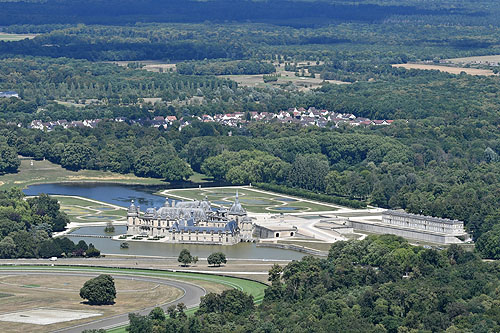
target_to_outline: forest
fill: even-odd
[[[253,297],[235,289],[204,295],[195,314],[187,315],[182,304],[164,311],[157,307],[147,316],[131,314],[129,332],[375,332],[379,333],[442,332],[500,332],[500,110],[500,8],[495,0],[275,0],[261,1],[239,0],[184,1],[172,0],[0,0],[0,91],[14,91],[20,97],[0,98],[0,175],[18,173],[21,157],[49,161],[70,170],[91,169],[160,179],[165,183],[186,182],[194,174],[225,184],[249,184],[267,190],[357,208],[373,206],[464,221],[475,242],[475,250],[453,245],[438,249],[410,245],[404,238],[386,235],[333,243],[326,258],[308,256],[283,266],[275,265],[269,272],[269,282],[263,302],[255,305]],[[45,195],[27,199],[19,188],[0,193],[0,258],[96,257],[101,253],[93,245],[53,236],[70,222],[55,198]],[[301,123],[292,110],[328,110],[331,116],[321,126]],[[457,67],[450,59],[470,57],[454,75],[443,71],[398,68],[392,65],[405,64]],[[336,114],[388,121],[382,126],[336,122]],[[81,121],[80,127],[31,127],[32,122]],[[213,117],[238,113],[243,121],[234,125],[213,121]],[[292,109],[288,122],[269,117],[257,121],[253,115],[278,114]],[[2,40],[2,33],[33,34],[33,38],[14,41]],[[498,61],[480,62],[474,56],[498,56]],[[463,69],[478,69],[489,75],[468,75]],[[153,126],[155,120],[173,118],[166,126]],[[82,121],[93,121],[95,126],[85,126]]]
[[[298,1],[276,0],[261,2],[242,0],[230,1],[226,0],[202,1],[150,0],[138,2],[129,0],[125,1],[109,0],[105,2],[97,0],[86,1],[80,0],[74,1],[37,0],[28,2],[22,1],[9,1],[3,5],[3,9],[0,21],[5,25],[23,24],[74,23],[120,25],[133,24],[137,22],[162,22],[191,23],[208,21],[221,22],[227,21],[246,22],[271,22],[278,24],[305,26],[317,24],[304,22],[304,20],[315,20],[319,24],[330,23],[338,21],[351,21],[378,22],[393,16],[421,16],[432,15],[465,17],[470,16],[488,17],[486,13],[471,6],[467,8],[424,8],[408,1],[398,5],[393,5],[378,1],[374,3],[350,3],[350,1]],[[115,10],[119,7],[120,11]]]
[[[13,189],[9,191],[0,191],[0,258],[4,259],[25,258],[45,258],[66,256],[67,257],[94,257],[100,255],[100,251],[91,244],[87,245],[83,240],[76,245],[66,237],[52,238],[53,233],[65,230],[65,226],[69,223],[69,219],[65,213],[60,210],[60,206],[57,200],[47,195],[43,194],[38,197],[26,198],[20,190]]]
[[[266,289],[263,303],[255,307],[251,297],[238,290],[228,290],[219,295],[212,293],[202,297],[199,309],[194,316],[186,316],[183,311],[171,306],[166,313],[158,307],[147,316],[130,314],[130,332],[333,332],[492,332],[500,329],[499,315],[500,303],[498,294],[499,268],[498,263],[483,262],[473,253],[464,251],[459,246],[453,245],[443,252],[409,245],[404,239],[394,236],[386,235],[381,236],[370,236],[360,241],[337,242],[331,248],[327,259],[307,257],[282,267],[275,265],[269,272],[270,286]]]

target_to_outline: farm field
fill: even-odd
[[[37,36],[34,34],[16,34],[4,33],[0,32],[0,41],[17,41],[25,39],[31,39]]]
[[[396,67],[409,69],[432,70],[437,70],[448,73],[453,74],[459,74],[463,72],[470,75],[487,76],[491,76],[495,75],[493,71],[486,69],[469,68],[461,67],[454,67],[439,65],[417,64],[396,64],[391,66]]]
[[[202,200],[206,197],[214,205],[229,208],[235,200],[236,190],[238,193],[240,202],[247,211],[253,213],[292,213],[311,212],[332,211],[336,210],[338,206],[307,201],[303,199],[276,194],[247,187],[223,187],[221,188],[183,189],[166,190],[161,193],[168,197],[183,199]]]
[[[448,59],[446,60],[456,64],[460,64],[465,63],[463,64],[472,63],[479,63],[496,62],[500,62],[500,55],[491,55],[487,56],[477,56],[458,58],[454,58]]]

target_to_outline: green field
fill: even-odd
[[[132,174],[126,174],[126,175],[115,173],[102,171],[90,170],[70,171],[48,161],[33,161],[33,166],[30,159],[23,159],[18,173],[0,176],[0,190],[5,190],[13,187],[24,188],[30,185],[47,183],[70,182],[105,182],[131,184],[158,185],[167,184],[160,179],[146,178],[138,177]]]
[[[253,296],[256,303],[260,303],[263,299],[265,290],[267,286],[259,282],[231,277],[206,274],[194,273],[175,272],[156,270],[132,269],[108,268],[86,267],[56,266],[0,266],[0,270],[38,271],[65,272],[93,272],[101,274],[106,274],[115,273],[115,274],[136,276],[138,275],[156,277],[186,281],[193,283],[197,281],[202,281],[225,285],[245,292]],[[125,326],[109,330],[107,332],[127,332]],[[193,314],[196,308],[187,310],[187,314]]]
[[[240,201],[242,205],[248,212],[257,213],[289,213],[310,212],[333,211],[337,209],[335,205],[308,202],[303,199],[294,197],[293,199],[281,195],[268,192],[255,191],[247,187],[243,188],[240,187],[236,188],[229,188],[181,189],[167,190],[164,194],[171,197],[183,199],[203,200],[206,196],[212,204],[223,206],[229,208],[235,199],[236,191],[238,191]]]
[[[138,177],[132,174],[121,174],[103,171],[91,170],[70,171],[63,168],[46,160],[42,161],[33,161],[33,166],[30,159],[22,159],[20,168],[18,173],[2,175],[0,177],[0,190],[6,190],[13,187],[24,188],[30,185],[47,183],[70,182],[102,182],[128,184],[151,185],[164,185],[169,184],[160,179]],[[207,181],[204,175],[196,173],[189,179],[191,182],[202,183]]]
[[[0,41],[17,41],[22,40],[27,38],[30,39],[34,38],[37,35],[31,34],[14,34],[4,33],[0,33]]]
[[[127,212],[125,208],[118,207],[106,204],[107,203],[100,203],[87,199],[79,197],[53,196],[53,197],[57,198],[61,206],[61,210],[69,216],[71,222],[83,223],[88,222],[94,223],[96,222],[125,221]]]
[[[95,267],[78,267],[58,265],[59,266],[0,266],[0,270],[41,271],[58,271],[71,272],[69,271],[92,272],[105,274],[113,273],[123,275],[136,275],[156,277],[161,277],[171,279],[186,281],[193,283],[198,280],[220,284],[240,290],[253,296],[256,302],[261,302],[264,296],[264,291],[267,286],[260,282],[232,277],[198,273],[193,273],[177,272],[157,270],[138,269]]]

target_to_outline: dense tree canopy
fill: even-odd
[[[500,327],[498,312],[498,263],[482,262],[473,252],[465,252],[461,247],[454,245],[443,251],[439,251],[412,246],[400,237],[386,235],[369,237],[361,241],[336,242],[332,247],[326,260],[307,256],[284,267],[274,266],[268,276],[272,284],[266,289],[264,303],[254,308],[252,298],[237,290],[224,291],[221,295],[208,294],[202,298],[199,309],[193,317],[176,316],[174,311],[168,316],[151,315],[131,322],[131,331],[141,325],[145,332],[206,332],[221,331],[294,332],[298,330],[310,332],[393,332],[430,331],[434,332],[495,331]]]
[[[20,161],[17,156],[15,149],[12,148],[1,142],[0,143],[0,174],[11,173],[17,172],[18,168],[20,165]]]
[[[64,230],[69,220],[66,214],[60,210],[59,202],[45,194],[25,200],[22,192],[16,189],[6,191],[0,191],[0,258],[4,259],[19,258],[45,258],[65,256],[92,256],[97,250],[89,251],[86,243],[82,240],[76,245],[67,238],[51,238],[53,232]]]

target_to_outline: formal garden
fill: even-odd
[[[248,212],[255,213],[294,213],[334,211],[341,207],[332,204],[316,202],[300,198],[263,191],[249,186],[237,187],[239,188],[231,187],[207,188],[189,189],[176,189],[163,191],[162,194],[175,199],[186,200],[203,200],[207,198],[213,206],[230,208],[235,200],[237,191],[240,203]]]
[[[121,207],[81,197],[57,196],[53,196],[59,200],[62,211],[67,214],[71,222],[82,223],[110,222],[121,221],[126,222],[126,209]]]

